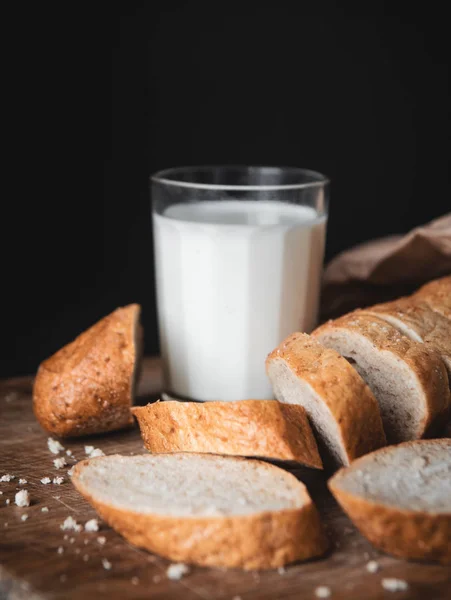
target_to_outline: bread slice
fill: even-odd
[[[131,425],[133,421],[130,409],[133,400],[141,355],[142,330],[139,324],[140,307],[136,303],[116,310],[93,326],[40,365],[35,379],[33,393],[33,404],[35,416],[44,429],[61,437],[86,435],[116,430]]]
[[[419,300],[416,301],[409,297],[405,297],[395,301],[378,305],[364,309],[360,312],[375,316],[389,323],[395,327],[403,334],[412,340],[422,343],[438,351],[451,377],[451,321],[438,312],[433,311],[428,304]]]
[[[319,516],[304,485],[291,474],[270,464],[254,460],[201,454],[169,454],[126,456],[115,455],[81,461],[75,468],[72,480],[76,488],[92,505],[103,519],[133,544],[173,560],[209,566],[238,567],[248,570],[276,568],[290,562],[312,558],[324,553],[328,545],[320,523]]]
[[[357,460],[350,467],[342,469],[328,481],[329,488],[342,507],[364,536],[379,549],[403,558],[435,560],[447,564],[451,564],[451,440],[421,440],[384,448]]]
[[[317,437],[327,449],[336,464],[347,465],[356,458],[382,446],[386,443],[378,405],[370,389],[349,363],[333,350],[327,349],[306,334],[294,333],[279,345],[267,358],[266,367],[276,398],[281,402],[300,405],[305,408]]]
[[[451,320],[451,275],[435,280],[423,286],[411,297],[413,302],[419,301],[428,304],[430,308],[450,320]]]
[[[401,442],[420,438],[433,432],[447,416],[450,402],[450,394],[447,373],[441,358],[436,351],[403,335],[393,326],[379,318],[357,312],[327,323],[313,332],[314,337],[325,346],[334,349],[351,362],[372,390],[379,403],[386,435],[389,442]]]
[[[322,463],[315,440],[304,409],[300,406],[287,406],[276,401],[264,400],[245,400],[232,402],[213,401],[201,403],[169,401],[153,403],[143,407],[136,407],[131,410],[138,421],[145,447],[153,453],[190,452],[259,457],[288,461],[296,461],[310,467],[322,468]]]

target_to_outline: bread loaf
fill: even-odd
[[[358,459],[349,467],[341,470],[328,481],[329,488],[342,507],[362,533],[379,549],[403,558],[435,560],[446,564],[451,564],[451,440],[422,440],[385,448]]]
[[[300,462],[309,467],[322,468],[322,464],[315,439],[307,418],[305,410],[300,406],[291,406],[268,400],[244,400],[232,402],[223,402],[215,401],[202,403],[169,401],[152,403],[144,407],[136,407],[131,410],[138,421],[145,447],[153,453],[191,452],[260,457],[279,460]]]
[[[266,368],[277,399],[281,402],[304,406],[317,437],[333,458],[336,464],[347,465],[356,458],[386,444],[378,405],[370,389],[350,364],[335,351],[326,348],[306,334],[295,333],[282,342],[266,359]]]
[[[208,566],[237,567],[248,570],[277,568],[294,561],[310,559],[325,553],[328,544],[320,523],[319,516],[303,484],[292,475],[270,464],[254,460],[198,454],[150,454],[134,456],[111,456],[86,460],[76,465],[72,481],[76,488],[94,507],[102,518],[134,545],[159,554],[172,560]]]
[[[447,372],[439,354],[432,348],[418,342],[413,341],[400,333],[396,328],[379,318],[367,314],[353,313],[335,321],[328,322],[311,334],[322,344],[337,351],[350,362],[368,384],[379,403],[387,440],[393,443],[421,438],[438,430],[449,410],[450,396]]]
[[[142,333],[139,323],[140,307],[135,304],[118,309],[97,323],[40,365],[35,379],[33,393],[33,406],[35,415],[42,427],[53,434],[61,437],[86,435],[111,431],[131,425],[133,421],[130,409],[133,400],[141,355],[141,341]]]

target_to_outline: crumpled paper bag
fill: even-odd
[[[391,300],[410,293],[428,281],[451,273],[451,213],[450,213],[423,226],[419,226],[403,236],[392,236],[364,243],[341,253],[328,264],[324,272],[321,305],[321,321],[339,316],[357,308]]]

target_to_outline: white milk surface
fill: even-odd
[[[273,393],[265,372],[265,358],[286,336],[295,331],[309,331],[314,328],[317,316],[325,237],[326,216],[318,217],[315,209],[273,201],[249,201],[228,200],[178,204],[170,206],[163,215],[153,215],[155,248],[158,311],[161,349],[165,367],[166,389],[174,394],[198,400],[272,399]]]

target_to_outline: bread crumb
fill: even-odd
[[[132,585],[138,585],[139,583],[139,578],[135,576],[136,577],[132,577],[131,580]]]
[[[315,596],[319,598],[329,598],[331,595],[331,591],[329,587],[327,586],[320,586],[315,589]]]
[[[97,448],[90,453],[89,458],[91,458],[105,456],[104,452],[101,449]]]
[[[15,494],[15,502],[17,506],[21,507],[25,507],[30,505],[30,499],[29,494],[27,490],[21,490]]]
[[[68,476],[72,477],[74,470],[74,466],[72,466],[67,472]]]
[[[63,574],[60,577],[60,581],[63,582],[67,581],[67,575]]]
[[[63,546],[59,546],[57,550],[57,553],[60,555],[64,553],[64,548]]]
[[[70,457],[72,457],[73,454],[71,450],[69,449],[67,450],[66,451],[66,455]]]
[[[97,532],[99,529],[98,520],[94,518],[86,522],[84,527],[86,532]]]
[[[8,522],[5,522],[4,525],[5,528],[8,527]]]
[[[108,559],[104,558],[103,557],[102,562],[103,568],[106,570],[111,570],[112,566],[112,564]]]
[[[54,459],[53,462],[56,469],[60,469],[67,465],[67,463],[64,457],[61,457]]]
[[[105,456],[104,452],[100,449],[93,446],[86,446],[84,447],[86,455],[90,458]]]
[[[53,484],[59,485],[63,483],[64,482],[64,478],[62,477],[55,477],[53,480]]]
[[[72,545],[75,541],[75,538],[73,537],[72,536],[69,540],[69,541]]]
[[[10,503],[10,499],[7,499],[5,502],[6,505],[9,505]]]
[[[241,597],[242,596],[235,596],[231,599],[234,600],[242,600]]]
[[[51,479],[49,477],[45,477],[40,480],[42,484],[46,485],[51,483]]]
[[[106,541],[106,537],[104,536],[100,536],[97,538],[97,542],[102,545],[104,545]]]
[[[47,443],[49,451],[54,454],[59,454],[59,452],[64,451],[64,448],[59,441],[55,440],[52,438],[48,438]]]
[[[0,491],[0,495],[3,495],[3,493],[4,492]]]
[[[21,521],[26,521],[28,518],[28,514],[23,514],[21,517]]]
[[[20,478],[18,482],[19,484],[20,485],[24,485],[28,483],[26,479],[22,478],[21,479]]]
[[[9,474],[6,474],[1,477],[0,478],[0,482],[9,482],[15,478],[16,477]]]
[[[75,550],[75,554],[78,554],[76,555],[80,554],[81,551],[80,548],[76,548]]]
[[[400,579],[394,578],[383,578],[382,581],[382,587],[386,590],[391,592],[404,591],[408,589],[408,585],[406,581]]]
[[[161,575],[154,575],[152,579],[153,583],[157,583],[161,581]]]
[[[69,538],[68,534],[65,534],[64,536],[64,540],[68,540]]]
[[[284,567],[282,566],[277,569],[279,575],[282,575],[286,573],[286,571]]]
[[[84,545],[87,545],[89,542],[89,540],[87,539],[84,540]]]
[[[83,561],[86,562],[89,560],[89,556],[90,555],[86,554],[84,555],[83,556]]]
[[[371,573],[376,573],[380,568],[379,564],[376,561],[372,560],[368,562],[366,566],[367,571]]]
[[[49,512],[49,508],[45,506],[41,508],[41,512]]]
[[[190,569],[186,564],[182,563],[173,563],[167,568],[166,573],[168,579],[173,580],[179,580],[185,575],[189,573]]]
[[[60,527],[63,530],[70,530],[81,531],[82,527],[82,526],[77,523],[75,519],[71,516],[68,516]]]

